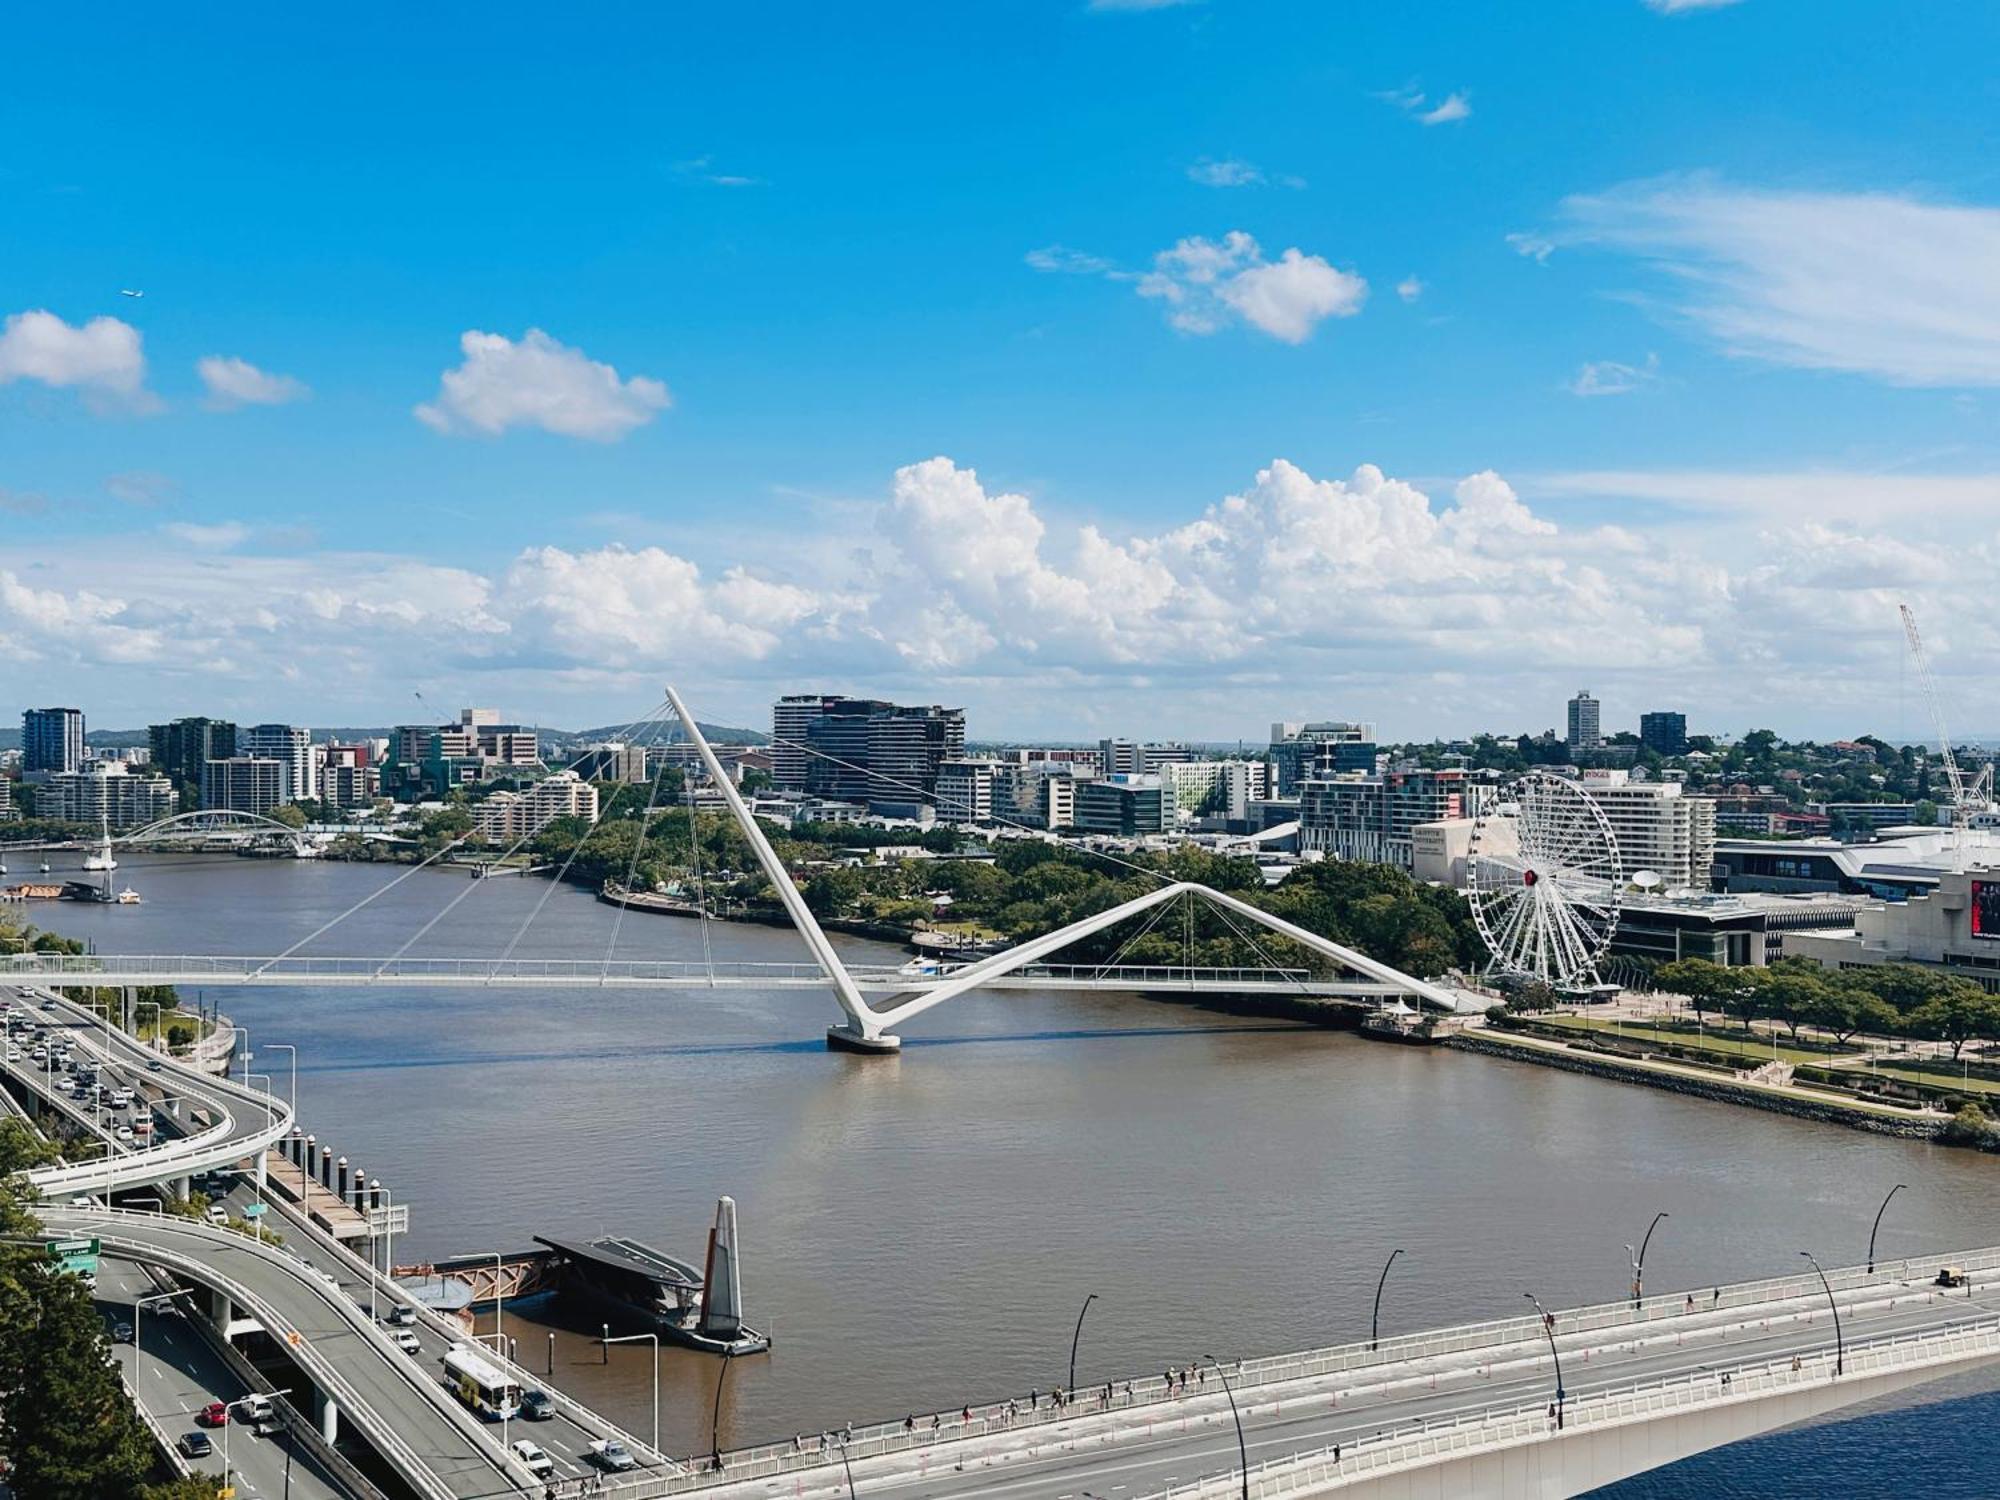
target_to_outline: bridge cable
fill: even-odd
[[[596,828],[594,822],[584,828],[559,869],[534,906],[512,936],[488,973],[488,983],[495,978],[566,877],[568,871]],[[657,707],[646,715],[633,721],[620,733],[627,736],[640,725],[657,722],[669,706],[664,698]]]
[[[465,843],[473,835],[470,831],[447,843],[434,853],[370,893],[252,972],[253,978],[264,973],[273,965],[290,957],[328,931],[403,882],[440,859],[447,853]]]
[[[1253,933],[1240,925],[1226,908],[1211,903],[1211,908],[1238,937],[1249,944],[1266,962],[1276,972],[1282,975],[1288,972],[1256,938]],[[1293,982],[1302,990],[1307,988],[1307,977],[1294,977]]]
[[[629,898],[632,894],[637,867],[649,832],[652,816],[667,767],[663,763],[659,773],[652,778],[647,802],[640,819],[640,826],[622,889],[624,898],[617,904],[616,915],[607,946],[601,979],[608,979]],[[664,725],[663,718],[655,724],[655,736]],[[653,741],[646,741],[641,750],[651,748]]]
[[[695,880],[698,922],[703,948],[704,965],[711,990],[716,980],[711,943],[711,934],[701,854],[695,794],[691,777],[683,782],[687,805],[692,863]]]
[[[1093,974],[1093,979],[1101,979],[1109,971],[1116,968],[1124,957],[1172,908],[1183,897],[1154,909],[1144,924],[1105,962],[1097,966]]]

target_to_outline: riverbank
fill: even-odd
[[[1692,1097],[1729,1103],[1906,1139],[1936,1141],[1943,1139],[1950,1122],[1943,1116],[1865,1104],[1793,1085],[1763,1083],[1746,1078],[1726,1076],[1675,1063],[1643,1059],[1616,1058],[1580,1051],[1563,1043],[1500,1033],[1489,1028],[1456,1034],[1441,1044],[1452,1048],[1634,1084]]]

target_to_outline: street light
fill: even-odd
[[[719,1474],[722,1466],[719,1444],[719,1415],[724,1386],[733,1356],[733,1348],[725,1347],[716,1387],[711,1420],[711,1440],[712,1458],[715,1469]]]
[[[1643,1274],[1646,1251],[1654,1231],[1662,1220],[1671,1215],[1666,1211],[1660,1211],[1654,1217],[1635,1255],[1630,1244],[1625,1245],[1628,1256],[1632,1257],[1633,1283],[1632,1295],[1634,1306],[1638,1307],[1643,1300]]]
[[[1370,1348],[1371,1352],[1377,1351],[1379,1343],[1379,1314],[1383,1290],[1388,1273],[1395,1260],[1405,1252],[1400,1247],[1392,1251],[1381,1272],[1376,1290],[1371,1318],[1371,1331]]]
[[[1247,1448],[1239,1409],[1234,1399],[1233,1391],[1219,1361],[1212,1354],[1203,1356],[1216,1371],[1228,1398],[1238,1438],[1241,1481],[1241,1500],[1249,1500]]]
[[[138,1297],[134,1303],[133,1330],[134,1359],[133,1364],[135,1397],[139,1389],[139,1378],[141,1347],[142,1307],[150,1302],[160,1302],[193,1295],[193,1289],[180,1289]]]
[[[1556,1430],[1561,1431],[1564,1425],[1564,1407],[1566,1396],[1561,1370],[1560,1360],[1555,1338],[1553,1317],[1546,1312],[1533,1293],[1523,1292],[1524,1297],[1533,1304],[1539,1316],[1550,1347],[1556,1380],[1555,1399]]]
[[[1069,1379],[1067,1390],[1073,1398],[1075,1393],[1075,1372],[1078,1343],[1084,1319],[1092,1302],[1097,1301],[1097,1294],[1091,1293],[1086,1296],[1079,1314],[1073,1335],[1068,1367]]]
[[[1875,1272],[1875,1255],[1876,1235],[1888,1204],[1897,1192],[1904,1190],[1905,1184],[1897,1183],[1890,1190],[1879,1207],[1871,1229],[1867,1258],[1868,1262],[1867,1268],[1869,1275]]]
[[[225,1420],[222,1425],[224,1436],[224,1460],[223,1491],[230,1491],[233,1487],[231,1481],[232,1471],[230,1455],[233,1420],[228,1420],[228,1414],[239,1407],[247,1406],[261,1399],[268,1399],[257,1393],[252,1394],[224,1404]],[[289,1396],[290,1391],[288,1387],[270,1393],[276,1396]]]
[[[652,1446],[655,1453],[659,1454],[659,1371],[660,1343],[657,1333],[641,1333],[613,1338],[607,1337],[604,1341],[607,1345],[630,1342],[649,1341],[653,1349],[653,1365],[652,1384],[653,1406]]]
[[[265,1043],[267,1047],[286,1051],[290,1056],[290,1085],[289,1096],[294,1122],[298,1117],[297,1047],[291,1044],[275,1043]]]
[[[1799,1253],[1810,1262],[1821,1281],[1832,1310],[1836,1340],[1836,1378],[1844,1374],[1844,1344],[1837,1303],[1825,1274],[1819,1263],[1810,1251],[1801,1249]]]
[[[848,1461],[847,1444],[843,1433],[840,1445],[840,1451],[850,1499],[855,1495],[855,1490],[851,1470],[851,1466]]]

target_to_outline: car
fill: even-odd
[[[10,1063],[21,1061],[22,1053],[18,1046],[8,1045],[5,1051],[5,1060]]]
[[[395,1346],[407,1355],[415,1356],[420,1352],[421,1344],[415,1333],[406,1328],[394,1330],[390,1337]]]
[[[270,1398],[262,1394],[251,1394],[239,1403],[243,1417],[254,1424],[271,1420],[275,1415],[274,1405]]]
[[[229,1408],[226,1403],[219,1401],[212,1401],[203,1406],[196,1414],[195,1420],[200,1426],[208,1428],[219,1428],[227,1425],[229,1420]]]
[[[121,1124],[116,1129],[114,1133],[115,1139],[122,1142],[128,1142],[134,1140],[134,1133],[130,1126]]]
[[[204,1458],[213,1454],[213,1444],[206,1433],[198,1431],[183,1434],[178,1445],[183,1455],[189,1458]]]
[[[133,1343],[134,1335],[133,1325],[126,1321],[120,1320],[113,1324],[111,1332],[112,1341],[119,1343]]]
[[[407,1304],[396,1304],[386,1313],[384,1319],[385,1323],[395,1327],[413,1327],[418,1319],[415,1307]]]
[[[160,1072],[163,1068],[163,1063],[161,1059],[157,1058],[152,1058],[147,1063],[147,1071],[152,1072]]]
[[[1942,1288],[1957,1288],[1969,1286],[1969,1276],[1962,1266],[1954,1264],[1943,1266],[1934,1279],[1933,1285]]]
[[[210,1224],[219,1225],[225,1225],[229,1222],[230,1216],[228,1208],[222,1203],[210,1203],[207,1209],[205,1217]]]
[[[588,1456],[593,1463],[607,1471],[622,1472],[637,1467],[637,1460],[617,1438],[593,1439],[588,1446]]]
[[[520,1414],[524,1419],[532,1421],[542,1421],[554,1419],[556,1413],[555,1403],[547,1392],[539,1389],[530,1389],[522,1398],[520,1406]]]
[[[537,1479],[545,1479],[554,1472],[554,1462],[542,1448],[530,1439],[521,1439],[513,1442],[510,1447],[513,1454]]]

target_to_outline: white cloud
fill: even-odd
[[[1539,264],[1546,264],[1553,254],[1556,247],[1552,241],[1543,236],[1526,232],[1516,232],[1506,235],[1506,242],[1521,256],[1535,260]]]
[[[2000,208],[1937,204],[1907,194],[1805,192],[1734,187],[1710,176],[1636,182],[1601,195],[1568,199],[1555,238],[1564,244],[1589,245],[1633,254],[1663,273],[1662,303],[1735,354],[1787,366],[1859,373],[1910,386],[2000,385]]]
[[[1907,597],[1937,637],[1938,666],[1966,732],[2000,723],[2000,688],[1981,669],[2000,645],[1989,583],[2000,562],[2000,476],[1666,473],[1555,474],[1517,485],[1487,470],[1432,492],[1366,464],[1337,479],[1276,459],[1219,498],[1120,526],[1081,523],[1055,504],[940,456],[897,469],[879,499],[842,508],[811,535],[788,527],[750,568],[713,567],[689,547],[532,545],[491,573],[436,566],[403,555],[310,550],[260,532],[256,550],[229,550],[241,535],[185,525],[83,548],[38,546],[0,527],[0,646],[26,699],[56,692],[86,666],[101,713],[137,721],[198,695],[218,711],[378,723],[413,685],[559,723],[599,722],[651,702],[669,673],[700,703],[754,716],[776,691],[823,685],[970,706],[977,734],[1085,735],[1127,729],[1229,736],[1306,708],[1301,691],[1364,707],[1400,732],[1541,728],[1578,680],[1591,680],[1624,718],[1657,701],[1685,700],[1707,727],[1898,732],[1890,712],[1902,644],[1893,604]],[[1555,519],[1615,507],[1619,525]]]
[[[1255,239],[1241,231],[1232,231],[1219,242],[1191,236],[1155,257],[1154,270],[1137,279],[1137,291],[1166,305],[1170,324],[1183,332],[1206,335],[1220,330],[1234,318],[1288,343],[1302,343],[1325,317],[1350,317],[1361,309],[1368,289],[1363,277],[1336,269],[1323,258],[1290,247],[1275,261],[1266,260]]]
[[[1224,188],[1275,185],[1297,189],[1306,186],[1303,179],[1291,174],[1272,176],[1256,165],[1239,159],[1213,159],[1204,157],[1189,166],[1186,173],[1191,180],[1207,187]]]
[[[0,327],[0,386],[23,378],[59,388],[78,388],[101,399],[112,398],[119,404],[142,408],[153,403],[144,388],[145,366],[141,335],[134,327],[116,318],[102,315],[77,326],[44,309],[11,314]]]
[[[1572,394],[1584,397],[1596,397],[1629,394],[1658,380],[1659,365],[1657,355],[1649,354],[1644,364],[1636,366],[1609,360],[1584,362],[1568,387]]]
[[[672,163],[670,169],[677,176],[710,185],[732,188],[767,186],[764,179],[744,174],[716,171],[712,155],[703,156]]]
[[[1455,91],[1433,108],[1417,114],[1418,123],[1429,126],[1460,121],[1470,117],[1472,112],[1467,94]]]
[[[208,391],[205,404],[214,410],[230,410],[246,405],[279,405],[302,399],[311,393],[306,385],[293,377],[267,372],[238,357],[208,356],[197,361],[197,373]]]
[[[1115,270],[1115,264],[1105,258],[1056,244],[1029,251],[1023,259],[1033,269],[1047,273],[1089,275],[1107,274]]]
[[[164,523],[161,529],[165,534],[191,547],[203,550],[225,550],[238,546],[249,537],[249,529],[241,523],[233,522],[206,524],[183,522]]]
[[[1647,8],[1664,15],[1676,15],[1723,8],[1737,4],[1741,0],[1642,0]]]
[[[1468,92],[1454,91],[1434,104],[1424,91],[1411,87],[1377,92],[1375,97],[1393,105],[1423,125],[1431,126],[1462,121],[1472,114]]]
[[[1410,275],[1398,283],[1395,289],[1398,296],[1404,303],[1414,303],[1420,298],[1426,288],[1424,283],[1415,275]]]
[[[612,442],[649,421],[671,401],[665,384],[640,375],[621,380],[616,369],[531,328],[518,343],[501,335],[469,330],[461,336],[464,363],[443,373],[437,398],[414,409],[418,418],[439,432],[499,434],[515,426],[537,427],[556,434]]]

